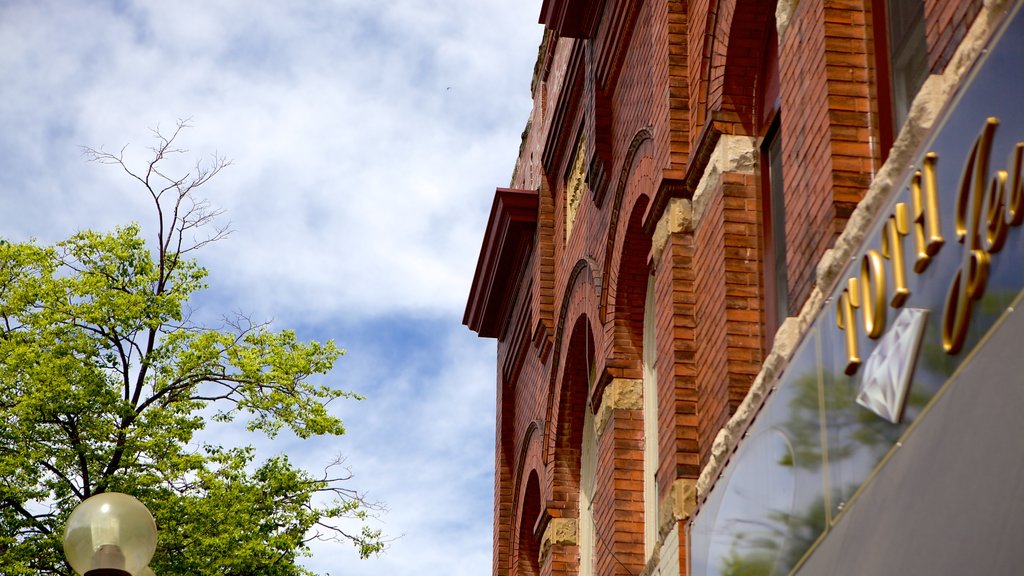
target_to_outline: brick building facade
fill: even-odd
[[[881,468],[940,398],[939,389],[918,393],[927,370],[919,367],[909,395],[903,391],[869,456],[835,443],[845,432],[831,427],[838,414],[869,396],[869,353],[886,341],[885,317],[866,286],[899,291],[902,279],[895,279],[897,243],[916,256],[910,286],[944,270],[940,241],[929,244],[927,226],[936,219],[919,198],[929,176],[926,153],[967,92],[968,81],[1008,36],[1024,34],[1024,24],[1010,28],[1023,2],[1009,0],[544,0],[539,18],[546,28],[531,86],[534,102],[510,186],[497,190],[465,316],[471,330],[498,340],[493,572],[495,576],[762,573],[830,573],[820,561],[853,520],[843,521],[843,508],[869,505],[868,487],[885,483]],[[785,522],[761,535],[776,544],[744,544],[743,514],[721,521],[744,465],[780,446],[783,451],[762,465],[783,467],[797,503],[806,499],[819,514],[801,526],[790,508]],[[751,433],[791,396],[777,429],[781,443]],[[769,519],[777,521],[776,486],[753,483]],[[967,351],[947,347],[941,381],[951,380]],[[909,302],[925,310],[925,296],[893,296],[891,319]],[[1008,217],[1008,245],[1020,245],[1019,217]],[[948,335],[939,310],[928,325],[940,340]],[[867,471],[847,484],[828,483],[851,475],[854,460]],[[1009,169],[1009,188],[1021,187],[1019,167]],[[832,390],[851,390],[850,406],[841,403]],[[803,401],[809,426],[795,421]],[[871,248],[879,229],[893,234]],[[889,288],[878,275],[891,268]],[[985,336],[963,336],[972,347]],[[855,335],[853,320],[870,328]],[[1021,204],[1010,191],[1006,205]]]

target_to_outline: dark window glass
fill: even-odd
[[[886,4],[889,52],[892,81],[893,112],[894,130],[897,135],[907,118],[912,101],[926,78],[928,72],[927,57],[927,43],[925,33],[924,6],[920,0],[889,0]]]
[[[763,228],[764,271],[765,343],[768,350],[772,346],[775,333],[789,314],[786,245],[785,200],[782,160],[782,141],[780,127],[780,114],[776,114],[775,118],[763,139],[760,151],[761,157],[761,203],[763,214],[762,224]]]
[[[775,331],[788,315],[788,295],[785,226],[785,218],[782,161],[782,141],[780,131],[777,124],[770,135],[765,150],[767,154],[770,232],[771,254],[766,267],[770,266],[768,281],[775,312],[770,330]]]

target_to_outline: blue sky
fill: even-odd
[[[494,188],[508,185],[530,104],[529,84],[543,28],[537,22],[540,0],[356,0],[279,2],[184,0],[169,2],[7,1],[0,7],[0,236],[52,242],[82,228],[106,229],[133,220],[149,225],[152,215],[141,192],[113,168],[84,161],[79,146],[126,148],[128,158],[145,159],[152,127],[172,128],[177,119],[191,117],[194,127],[182,136],[193,158],[220,152],[234,163],[205,188],[205,195],[224,211],[235,233],[200,255],[211,271],[210,288],[197,303],[206,314],[240,310],[313,339],[334,339],[349,351],[330,377],[342,387],[367,395],[366,401],[337,406],[350,431],[344,438],[300,443],[284,436],[273,443],[233,430],[217,432],[258,446],[264,455],[282,451],[315,472],[341,452],[356,473],[355,485],[390,506],[381,527],[400,538],[383,557],[360,562],[349,547],[317,547],[307,566],[330,574],[478,574],[490,571],[494,405],[494,342],[479,340],[460,323]]]

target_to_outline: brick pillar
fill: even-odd
[[[878,120],[872,118],[869,82],[869,16],[862,2],[826,2],[822,0],[802,0],[780,34],[781,127],[785,200],[787,256],[791,310],[799,310],[815,285],[815,266],[806,264],[818,262],[840,232],[853,209],[866,192],[879,151],[872,141]]]
[[[727,346],[728,396],[729,415],[734,414],[760,369],[763,356],[763,297],[761,285],[760,215],[757,193],[757,176],[752,173],[724,173],[722,177],[723,216],[724,228],[725,316],[727,323],[726,341]]]
[[[698,422],[698,442],[701,467],[708,461],[713,440],[728,418],[728,369],[724,352],[726,347],[725,263],[722,257],[724,245],[724,223],[720,181],[716,186],[707,190],[708,199],[705,210],[695,226],[695,244],[694,266],[698,271],[695,284],[696,302],[696,385],[698,393],[696,402]]]
[[[613,575],[627,576],[639,573],[644,567],[643,524],[643,446],[642,380],[630,379],[614,379],[606,386],[595,421],[598,445],[597,476],[594,505],[596,529],[595,547],[596,565],[595,573],[602,576]]]
[[[658,393],[659,463],[659,499],[664,497],[672,483],[678,477],[697,478],[700,472],[697,439],[695,352],[696,348],[694,242],[691,226],[691,209],[689,200],[677,199],[670,202],[658,223],[653,242],[652,255],[655,265],[655,291]]]
[[[512,537],[511,533],[513,508],[513,499],[510,463],[506,459],[500,442],[495,451],[494,507],[493,530],[492,573],[496,576],[507,576],[511,573],[511,543]],[[499,430],[501,423],[499,415]]]

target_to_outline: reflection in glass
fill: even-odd
[[[822,387],[831,501],[830,515],[834,519],[856,491],[895,443],[924,402],[920,391],[913,388],[913,371],[908,376],[907,388],[911,389],[905,401],[904,416],[899,424],[895,424],[867,408],[858,399],[863,397],[864,391],[862,384],[864,376],[873,372],[866,366],[852,378],[843,373],[845,350],[841,337],[836,330],[823,330],[822,335]],[[823,320],[826,327],[835,318],[827,316]],[[870,349],[866,352],[871,359],[874,349]]]
[[[779,430],[770,430],[746,441],[744,453],[728,483],[724,488],[725,493],[711,537],[708,569],[706,574],[771,574],[784,544],[793,503],[795,480],[792,468],[781,463],[793,461],[792,449],[785,436]]]
[[[692,573],[700,575],[788,574],[825,529],[825,506],[816,355],[816,329],[791,360],[776,390],[768,397],[735,454],[695,519],[691,529]]]

